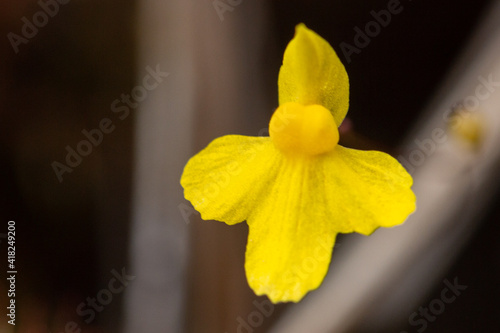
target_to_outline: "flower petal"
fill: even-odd
[[[282,65],[280,70],[278,82],[279,94],[279,105],[289,102],[296,102],[304,105],[317,104],[324,106],[332,112],[337,126],[341,124],[347,112],[349,103],[349,83],[346,71],[332,47],[322,38],[303,24],[299,24],[296,28],[295,35],[286,48]]]
[[[189,160],[184,169],[181,179],[185,197],[201,215],[204,220],[215,220],[222,221],[228,224],[234,224],[247,219],[254,207],[260,199],[259,194],[269,186],[273,176],[273,162],[278,154],[269,137],[251,137],[235,135],[228,135],[216,139],[200,152]]]
[[[248,218],[249,232],[245,265],[247,277],[250,285],[258,295],[267,294],[273,302],[288,301],[298,301],[309,291],[315,289],[319,286],[327,272],[335,239],[337,233],[357,232],[368,235],[380,226],[389,227],[402,223],[415,208],[415,197],[411,189],[412,179],[404,169],[395,159],[384,153],[373,151],[360,151],[337,146],[333,152],[314,158],[282,158],[277,161],[279,170],[276,176],[275,182]]]
[[[248,219],[249,233],[247,245],[245,266],[248,282],[257,295],[267,294],[272,302],[300,301],[307,292],[317,288],[321,283],[327,272],[336,235],[334,217],[326,215],[327,209],[316,201],[318,197],[316,188],[318,180],[315,175],[315,164],[308,158],[291,160],[283,157],[279,167],[280,170],[272,186]]]
[[[364,151],[346,148],[339,145],[332,153],[324,156],[324,161],[318,163],[322,170],[318,172],[318,177],[322,178],[323,189],[318,191],[325,194],[322,204],[328,207],[336,222],[336,230],[343,233],[356,232],[366,235],[371,234],[377,227],[391,227],[403,223],[406,219],[415,209],[416,198],[411,189],[413,181],[411,177],[399,162],[388,154],[377,151]]]

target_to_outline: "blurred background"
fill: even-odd
[[[0,5],[0,118],[1,224],[0,228],[1,276],[7,275],[7,222],[13,220],[16,224],[16,326],[9,325],[3,313],[0,332],[280,332],[293,313],[310,332],[491,332],[500,326],[500,248],[499,244],[498,155],[484,153],[490,147],[499,147],[494,126],[473,125],[453,129],[473,148],[445,148],[453,151],[417,159],[415,150],[439,119],[447,132],[444,115],[454,115],[481,81],[493,73],[492,83],[482,89],[496,95],[497,70],[499,57],[487,50],[499,50],[499,21],[490,18],[499,9],[499,2],[490,0],[468,1],[301,1],[175,0],[165,1],[1,0]],[[440,198],[446,203],[432,212],[423,205],[405,225],[418,222],[421,213],[430,224],[447,226],[437,234],[415,224],[414,237],[425,236],[428,243],[417,251],[432,258],[432,265],[421,265],[405,260],[401,267],[376,273],[391,280],[363,296],[341,326],[318,325],[318,319],[306,317],[307,311],[321,305],[327,316],[340,312],[333,293],[323,304],[314,302],[315,295],[328,295],[323,286],[306,297],[304,304],[277,304],[268,314],[255,304],[268,304],[265,297],[257,297],[248,287],[243,268],[247,226],[203,221],[183,197],[179,179],[186,161],[216,137],[227,134],[263,135],[277,103],[277,78],[283,52],[301,21],[331,43],[345,66],[350,79],[350,108],[341,139],[342,145],[360,149],[379,149],[399,158],[419,183],[419,169],[434,177],[431,183],[450,184],[466,180],[467,186]],[[446,284],[456,279],[468,288],[444,308],[432,308]],[[337,273],[335,263],[356,246],[357,236],[340,235],[328,277]],[[429,252],[433,245],[447,242],[457,216],[467,218],[468,227],[450,241],[450,249],[437,254]],[[456,175],[446,167],[449,156],[466,156],[467,161]],[[0,283],[0,307],[5,309],[9,303],[7,279]],[[499,105],[491,99],[486,123],[498,121]],[[429,319],[420,313],[413,323],[408,318],[421,307],[432,307]],[[476,159],[491,158],[489,170],[475,169]],[[411,238],[389,250],[396,253],[412,247]],[[369,279],[372,268],[359,267]],[[404,267],[413,267],[412,281]]]

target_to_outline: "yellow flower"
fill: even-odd
[[[181,178],[185,196],[200,213],[203,219],[222,221],[230,225],[246,220],[249,228],[245,265],[246,275],[250,286],[258,296],[265,294],[274,302],[300,301],[307,292],[318,288],[327,273],[335,240],[337,234],[356,232],[369,236],[378,227],[391,227],[402,223],[415,209],[415,196],[411,190],[412,178],[394,158],[382,152],[353,150],[338,145],[338,128],[347,113],[349,97],[349,86],[347,73],[332,47],[322,38],[303,24],[298,24],[294,37],[286,49],[278,81],[280,105],[272,116],[269,127],[270,137],[253,137],[230,135],[217,138],[187,163]]]

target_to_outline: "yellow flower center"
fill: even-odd
[[[332,150],[337,144],[339,140],[339,134],[337,126],[333,117],[330,111],[321,105],[304,105],[292,102],[281,104],[274,113],[270,121],[269,128],[270,136],[275,146],[285,153],[313,155],[323,154]]]

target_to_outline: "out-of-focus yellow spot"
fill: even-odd
[[[485,127],[485,122],[481,114],[463,109],[453,115],[450,128],[451,133],[468,149],[474,150],[478,150],[483,142]]]

